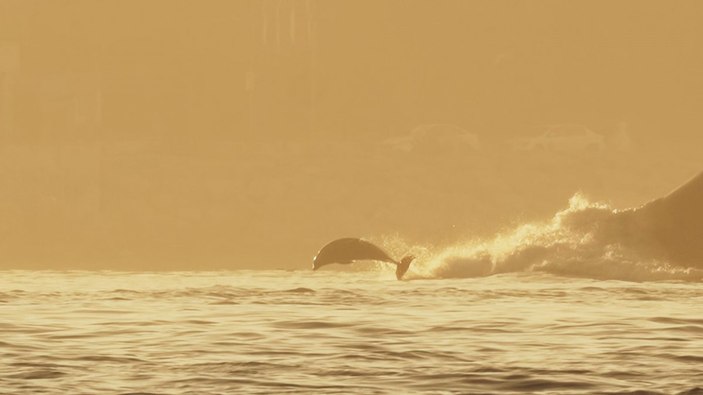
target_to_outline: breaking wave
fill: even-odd
[[[524,224],[486,239],[469,240],[446,248],[407,245],[399,236],[386,236],[380,242],[395,256],[402,256],[409,253],[417,257],[404,279],[472,278],[508,273],[543,273],[565,277],[575,277],[603,280],[646,281],[703,281],[703,171],[665,196],[654,200],[638,208],[617,210],[604,203],[594,203],[578,193],[569,200],[569,207],[557,212],[549,221]],[[384,266],[379,266],[380,270],[389,270]]]
[[[661,244],[657,233],[652,231],[654,217],[650,208],[657,200],[639,209],[627,210],[616,210],[605,204],[591,202],[581,195],[577,194],[570,199],[568,208],[556,213],[552,219],[543,223],[525,224],[487,240],[477,240],[456,245],[433,252],[420,250],[416,247],[413,252],[421,257],[406,278],[465,278],[486,276],[505,273],[526,272],[546,273],[560,276],[633,281],[653,281],[666,280],[703,281],[703,271],[700,264],[683,265],[674,261]]]

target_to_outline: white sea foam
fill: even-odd
[[[418,258],[405,277],[409,279],[428,278],[467,278],[517,272],[538,272],[570,277],[640,281],[674,280],[703,281],[703,198],[703,172],[666,196],[652,201],[642,207],[626,210],[616,210],[604,203],[592,202],[580,194],[573,195],[567,208],[557,212],[550,220],[539,223],[527,223],[496,235],[492,238],[466,241],[444,248],[432,248],[406,245],[398,236],[385,237],[380,242],[397,256],[409,251]]]

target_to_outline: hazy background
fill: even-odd
[[[484,236],[518,223],[547,218],[577,191],[620,208],[638,205],[663,194],[703,169],[703,4],[699,1],[526,1],[405,0],[111,1],[0,0],[0,268],[186,269],[308,267],[315,252],[328,241],[342,236],[363,236],[377,240],[393,234],[412,244],[439,245]],[[567,139],[573,144],[539,145],[553,124],[589,130],[586,141]]]

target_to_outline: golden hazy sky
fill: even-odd
[[[0,0],[0,104],[1,184],[0,267],[110,267],[114,268],[305,267],[316,248],[335,237],[397,234],[415,243],[440,243],[493,231],[516,221],[539,218],[556,210],[577,190],[620,206],[640,204],[667,191],[701,168],[703,84],[703,4],[699,1],[526,1],[405,0],[109,1]],[[537,137],[551,124],[581,125],[604,139],[603,152],[515,152],[511,140]],[[420,125],[454,125],[481,143],[475,146],[420,141],[413,149],[398,149],[398,143]]]

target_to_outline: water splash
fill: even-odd
[[[517,272],[540,272],[563,276],[634,281],[671,280],[700,281],[703,277],[703,270],[670,263],[655,247],[656,243],[646,229],[632,229],[633,223],[642,222],[640,217],[633,221],[640,209],[619,211],[603,203],[591,202],[579,193],[570,198],[568,208],[557,212],[548,222],[524,224],[487,240],[473,240],[442,249],[419,261],[410,271],[410,278],[465,278]]]

